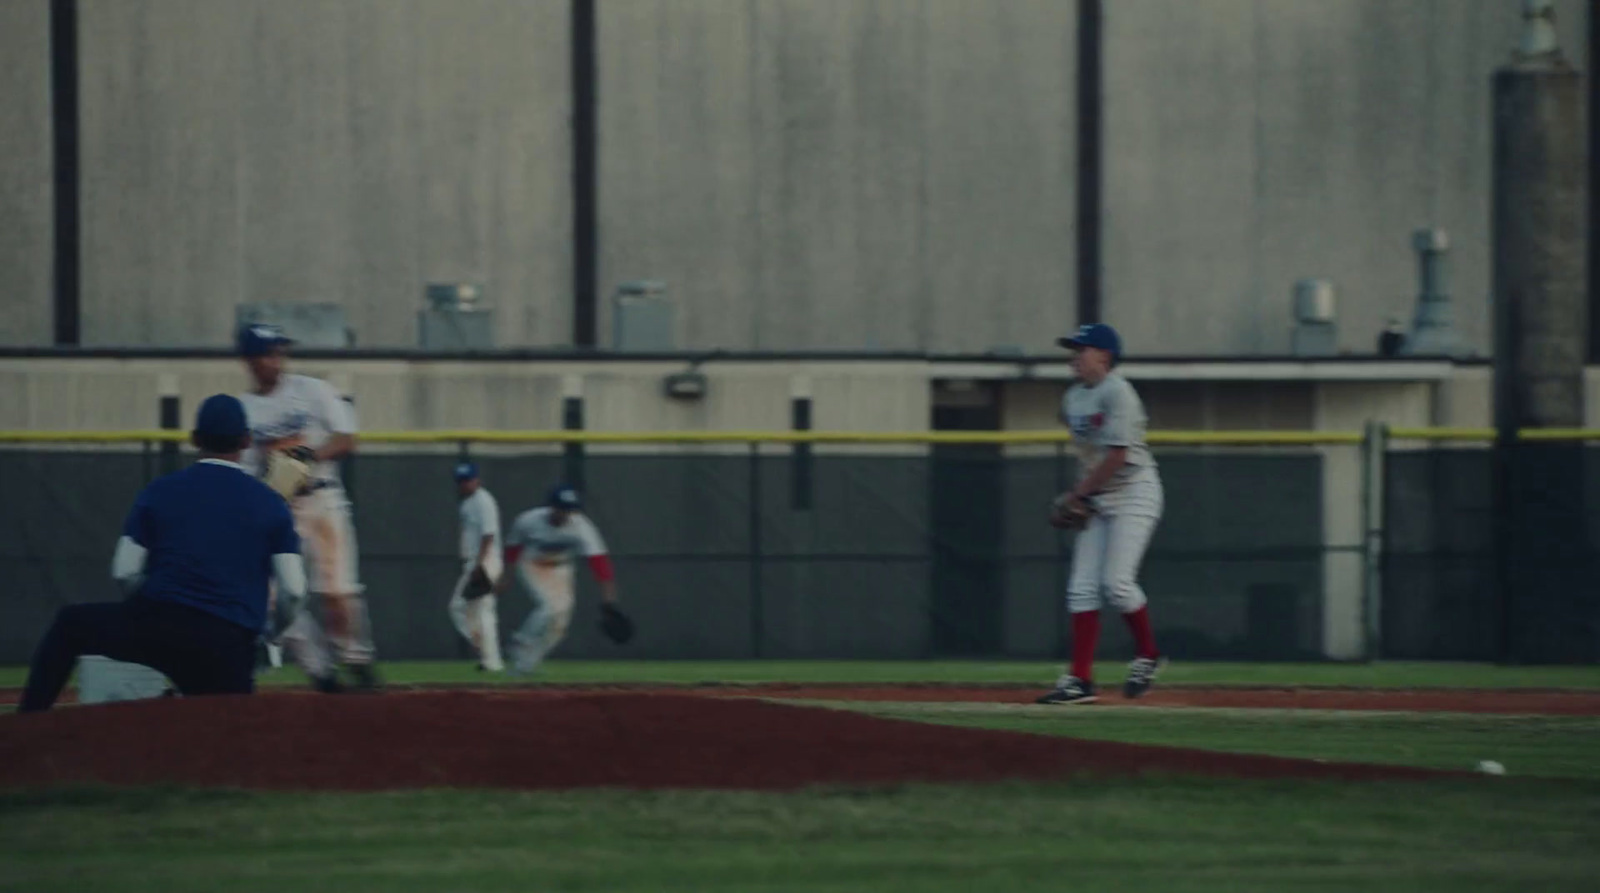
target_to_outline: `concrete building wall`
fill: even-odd
[[[416,345],[416,319],[426,281],[481,282],[496,310],[501,344],[565,344],[571,327],[569,84],[567,3],[562,0],[83,0],[79,7],[82,100],[84,344],[95,345],[214,345],[228,341],[237,303],[248,301],[339,302],[363,345]]]
[[[662,394],[663,378],[689,367],[674,362],[492,362],[295,359],[293,369],[327,378],[356,397],[365,429],[387,431],[442,429],[531,430],[560,428],[560,398],[569,394],[585,397],[587,427],[605,431],[787,430],[792,396],[811,396],[816,430],[919,431],[929,428],[932,382],[947,377],[940,364],[917,362],[709,362],[698,368],[709,380],[704,401],[673,401]],[[1489,427],[1492,380],[1487,366],[1457,366],[1442,378],[1405,381],[1190,381],[1133,377],[1151,420],[1151,430],[1357,431],[1370,419],[1398,427]],[[156,398],[175,387],[190,410],[209,393],[239,391],[246,386],[245,370],[234,360],[0,358],[0,430],[113,430],[149,428],[157,424]],[[1067,382],[1058,379],[1001,382],[1002,430],[1059,430],[1058,406]],[[1600,367],[1591,367],[1588,425],[1600,428]]]
[[[10,0],[0,4],[0,277],[0,345],[41,345],[53,340],[53,175],[48,0]]]
[[[1105,155],[1106,159],[1105,317],[1122,328],[1131,352],[1147,355],[1287,353],[1289,346],[1292,283],[1307,276],[1332,279],[1337,286],[1341,348],[1369,353],[1388,316],[1412,318],[1417,287],[1409,234],[1418,226],[1441,226],[1451,234],[1457,321],[1473,345],[1489,350],[1490,76],[1509,56],[1519,34],[1520,3],[1446,0],[1209,0],[1203,3],[1121,0],[1106,5]],[[1576,65],[1585,66],[1587,4],[1564,0],[1556,5],[1562,46]]]
[[[664,279],[678,310],[680,347],[979,350],[1010,343],[1040,347],[1042,333],[1062,331],[1074,321],[1075,7],[1057,0],[1023,0],[994,4],[946,0],[867,0],[833,4],[798,0],[632,0],[598,3],[601,76],[601,277],[607,291],[632,278]]]
[[[710,364],[701,368],[709,382],[703,401],[676,401],[663,396],[661,379],[686,367],[675,363],[593,363],[322,361],[294,361],[292,370],[323,377],[353,396],[362,428],[368,431],[484,430],[552,430],[560,428],[563,396],[581,396],[585,402],[585,425],[589,430],[627,432],[696,430],[773,431],[790,427],[790,402],[798,383],[812,396],[817,429],[848,431],[926,431],[930,421],[926,372],[922,364]],[[179,395],[186,425],[203,398],[218,392],[239,393],[248,387],[245,369],[233,360],[0,359],[0,430],[137,430],[157,427],[159,398],[166,393]]]
[[[1038,351],[1075,320],[1076,5],[1058,0],[856,0],[605,0],[599,4],[601,288],[645,276],[668,282],[683,347],[982,350],[1009,343]],[[425,281],[474,281],[486,286],[502,345],[566,344],[572,320],[569,4],[559,0],[88,0],[80,2],[84,341],[89,345],[220,344],[241,301],[339,301],[364,345],[412,345]],[[1517,40],[1519,5],[1509,0],[1123,0],[1105,5],[1105,316],[1124,330],[1131,355],[1283,353],[1289,345],[1291,283],[1308,275],[1336,282],[1343,348],[1368,351],[1387,317],[1412,315],[1416,282],[1409,232],[1430,223],[1451,233],[1458,320],[1471,342],[1488,349],[1490,75]],[[0,344],[46,344],[50,337],[49,56],[46,0],[11,0],[0,12],[1,255],[15,299],[0,304]],[[1562,46],[1583,67],[1588,5],[1559,0]],[[609,340],[610,302],[601,306],[601,340]]]

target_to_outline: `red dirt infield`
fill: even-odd
[[[912,782],[973,782],[1155,773],[1259,778],[1421,779],[1446,775],[1421,769],[1318,762],[941,726],[754,699],[667,694],[504,691],[421,691],[397,696],[314,696],[275,692],[251,697],[164,699],[0,717],[0,788],[82,783],[130,785],[169,784],[292,790],[371,790],[432,787],[549,789],[590,787],[655,788],[789,789],[818,785],[878,786]]]
[[[1311,687],[1219,686],[1161,686],[1137,701],[1125,701],[1111,688],[1092,709],[1165,707],[1338,710],[1480,713],[1490,714],[1600,716],[1600,691],[1563,689],[1396,689]],[[1008,683],[984,685],[935,683],[917,684],[821,684],[765,683],[671,686],[634,683],[594,683],[492,687],[451,684],[423,684],[392,686],[394,692],[485,690],[539,699],[580,694],[663,694],[769,698],[784,700],[1000,703],[1029,704],[1045,688]],[[21,694],[17,688],[0,688],[0,706],[14,706]],[[304,693],[304,688],[264,690],[276,694]],[[68,690],[60,703],[71,703],[74,695]]]

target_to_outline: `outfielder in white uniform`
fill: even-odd
[[[582,503],[575,489],[560,485],[551,492],[546,506],[526,511],[517,517],[507,537],[507,565],[515,568],[516,575],[533,599],[534,609],[512,639],[512,671],[521,674],[530,673],[563,639],[569,627],[574,605],[574,557],[583,555],[601,586],[603,603],[615,605],[617,596],[613,570],[604,541],[592,521],[579,511]]]
[[[1134,638],[1137,653],[1129,668],[1123,695],[1133,699],[1146,693],[1163,663],[1153,637],[1145,594],[1137,582],[1141,561],[1163,510],[1163,490],[1157,467],[1145,442],[1147,416],[1133,385],[1113,369],[1120,356],[1120,337],[1109,325],[1095,324],[1081,327],[1075,335],[1057,342],[1076,351],[1073,362],[1079,381],[1068,390],[1062,402],[1062,420],[1070,427],[1078,454],[1080,477],[1075,487],[1056,501],[1065,512],[1088,516],[1074,544],[1067,600],[1073,627],[1072,665],[1050,692],[1037,700],[1043,704],[1083,704],[1097,700],[1092,674],[1102,604],[1108,602],[1121,613]],[[1061,513],[1052,522],[1064,527]]]
[[[357,546],[350,505],[339,477],[338,460],[354,452],[357,426],[352,404],[323,380],[285,372],[286,348],[292,341],[276,326],[256,324],[240,330],[237,349],[249,370],[255,388],[240,397],[246,409],[253,441],[241,464],[257,477],[265,473],[270,453],[285,452],[309,465],[311,480],[303,491],[289,500],[307,564],[309,591],[322,607],[321,624],[307,607],[282,635],[283,644],[320,691],[331,692],[342,690],[334,660],[349,672],[357,689],[372,690],[378,688],[369,619],[358,572]]]
[[[461,572],[453,590],[449,605],[449,614],[458,632],[471,643],[478,656],[479,670],[502,672],[504,668],[500,650],[495,589],[499,583],[503,569],[500,519],[498,505],[491,493],[482,484],[476,463],[462,462],[455,467],[454,475],[460,497],[459,511]]]

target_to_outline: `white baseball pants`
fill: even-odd
[[[1135,494],[1127,494],[1110,505],[1101,504],[1075,540],[1067,596],[1069,612],[1076,613],[1097,611],[1107,602],[1120,613],[1127,614],[1145,606],[1147,599],[1137,581],[1142,560],[1163,509],[1161,487],[1157,485]]]
[[[519,580],[527,589],[534,603],[533,610],[513,637],[512,664],[518,673],[527,673],[535,669],[566,635],[574,608],[574,576],[572,563],[542,564],[532,561],[521,561],[516,568]]]
[[[484,668],[489,671],[498,672],[504,669],[499,640],[497,598],[492,592],[473,599],[467,599],[464,594],[477,562],[469,561],[464,563],[463,570],[454,587],[448,609],[455,627],[474,647]],[[497,583],[502,574],[503,567],[499,556],[491,555],[485,562],[485,569],[492,585]]]
[[[350,504],[341,487],[327,487],[293,499],[291,506],[306,562],[309,594],[307,605],[280,637],[297,664],[310,676],[322,676],[330,672],[333,657],[348,665],[371,664],[375,652],[363,586],[359,583],[357,546]],[[321,600],[324,616],[320,623],[310,609],[312,600]]]

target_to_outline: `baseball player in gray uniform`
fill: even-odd
[[[1137,582],[1141,561],[1163,510],[1163,489],[1155,462],[1145,442],[1147,418],[1141,401],[1131,384],[1113,369],[1122,352],[1118,334],[1107,324],[1083,325],[1075,335],[1057,340],[1060,345],[1077,351],[1072,361],[1079,380],[1064,396],[1061,413],[1072,434],[1079,461],[1079,480],[1074,488],[1056,499],[1051,519],[1054,526],[1079,530],[1074,545],[1067,599],[1073,627],[1072,665],[1051,691],[1037,700],[1046,704],[1084,704],[1097,700],[1092,670],[1103,602],[1108,602],[1124,616],[1137,648],[1124,685],[1124,696],[1136,699],[1148,690],[1164,662],[1155,644],[1145,594]]]
[[[254,324],[243,327],[237,334],[238,351],[249,372],[253,390],[239,396],[247,414],[252,440],[240,463],[257,478],[267,476],[275,454],[282,453],[306,464],[312,476],[301,492],[287,496],[302,543],[311,593],[322,609],[321,621],[305,609],[281,636],[290,653],[321,692],[343,691],[335,660],[351,674],[356,689],[375,692],[380,686],[374,666],[375,650],[363,587],[359,581],[357,547],[351,506],[340,479],[338,462],[356,450],[357,426],[352,404],[326,381],[287,372],[287,348],[294,342],[276,325]]]
[[[449,613],[456,628],[473,646],[479,657],[479,669],[491,672],[504,671],[500,649],[496,598],[494,591],[503,573],[500,518],[497,502],[489,491],[482,486],[476,463],[462,461],[454,469],[459,497],[460,555],[463,565],[449,604]]]
[[[552,490],[545,506],[528,510],[517,517],[508,533],[506,565],[515,568],[516,576],[532,597],[535,607],[512,640],[512,670],[518,674],[530,673],[565,637],[574,607],[574,556],[584,556],[601,587],[603,606],[615,606],[617,599],[613,568],[604,542],[592,521],[580,511],[582,503],[575,489],[561,484]]]

